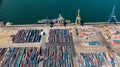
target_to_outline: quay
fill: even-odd
[[[18,63],[17,61],[18,67],[24,67],[30,64],[30,66],[41,67],[48,67],[52,65],[53,67],[60,66],[67,67],[65,66],[72,67],[92,66],[102,66],[119,67],[120,65],[120,56],[117,54],[120,54],[120,50],[118,50],[120,47],[120,43],[115,44],[114,45],[112,41],[114,41],[112,38],[119,35],[120,34],[120,26],[119,22],[117,25],[108,24],[104,22],[99,23],[95,22],[97,23],[87,23],[83,26],[79,26],[73,23],[72,24],[68,24],[66,27],[62,26],[58,26],[56,25],[53,27],[52,28],[44,24],[39,24],[19,25],[15,25],[7,26],[1,25],[0,28],[0,66],[6,66],[9,64],[14,65],[14,62],[17,60],[13,59],[14,61],[7,61],[9,56],[6,55],[7,53],[16,58],[16,59],[20,61]],[[116,29],[115,31],[119,32],[118,34],[113,35],[111,31],[111,33],[106,33],[109,32],[113,29],[112,28]],[[36,36],[40,35],[42,36],[41,37],[39,42],[36,38]],[[13,53],[8,51],[10,50],[14,52],[17,52],[18,54],[11,55]],[[41,29],[46,33],[43,35],[41,35],[41,32],[42,32]],[[27,55],[31,56],[31,57],[28,57],[28,60],[26,55]],[[97,59],[97,57],[100,58],[101,56],[101,60]],[[36,32],[39,31],[38,34],[33,33]],[[35,55],[35,57],[33,57],[32,56],[32,54]],[[17,57],[19,57],[22,59],[17,59]],[[109,36],[107,35],[111,35],[110,38],[108,38]],[[120,40],[118,36],[117,40]],[[22,52],[24,53],[20,53],[20,51]],[[108,31],[109,26],[110,28]],[[12,38],[14,37],[15,39]],[[61,63],[64,62],[66,63]],[[6,60],[6,64],[5,62]]]

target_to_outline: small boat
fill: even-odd
[[[13,24],[8,21],[6,24],[6,26],[11,26]]]
[[[43,20],[38,20],[37,24],[45,24],[51,20],[48,19],[41,19]]]

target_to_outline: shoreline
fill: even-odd
[[[47,27],[48,26],[49,28],[49,25],[45,24],[16,24],[14,25],[15,24],[7,26],[5,25],[0,25],[0,27],[22,27],[20,26],[25,27],[37,27],[35,26]],[[88,23],[84,23],[84,25],[97,25],[106,24],[104,25],[108,24],[107,25],[110,23],[106,22],[86,22]],[[74,23],[71,23],[67,24],[67,26],[76,26],[76,24]],[[56,24],[54,24],[54,26],[59,26]],[[117,24],[120,24],[120,22],[117,22]],[[110,25],[112,25],[111,23]],[[78,26],[80,26],[79,24]],[[63,25],[62,24],[62,26],[63,26]]]

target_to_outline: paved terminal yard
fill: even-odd
[[[99,25],[101,24],[94,25],[90,24],[88,25],[83,26],[85,27],[77,26],[68,26],[66,27],[62,26],[58,26],[52,27],[54,28],[43,26],[45,27],[39,26],[23,26],[25,27],[19,26],[13,26],[5,27],[7,26],[0,27],[0,66],[5,66],[9,65],[14,66],[14,65],[20,67],[27,67],[25,66],[33,67],[31,66],[38,67],[62,67],[87,67],[92,66],[99,67],[97,66],[112,67],[119,67],[120,59],[120,52],[119,48],[120,48],[119,43],[116,45],[112,45],[111,41],[113,37],[110,39],[106,39],[108,38],[104,30],[103,31],[103,27],[105,27],[105,29],[111,27],[116,27],[119,34],[119,25],[116,26],[114,25],[107,26],[107,24],[105,25]],[[11,59],[7,59],[7,57],[11,58],[10,57],[14,58],[15,57],[17,59],[13,59],[13,62],[11,61],[7,61]],[[41,28],[45,34],[46,35],[41,35]],[[17,32],[21,30],[25,30],[19,33]],[[16,64],[15,63],[16,60],[20,60]],[[120,40],[118,36],[116,40]],[[39,34],[33,34],[37,32]],[[15,39],[13,39],[13,36],[15,36]],[[7,55],[9,54],[10,56],[11,57],[7,56]],[[52,30],[52,32],[49,31]],[[41,37],[36,37],[39,36]],[[13,50],[13,54],[12,52]]]

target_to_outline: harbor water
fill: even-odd
[[[77,10],[80,9],[80,14],[81,18],[85,20],[85,22],[106,22],[108,19],[112,10],[113,5],[115,4],[116,6],[115,12],[118,20],[119,22],[120,16],[120,8],[119,6],[120,0],[75,0],[77,1],[73,0],[33,0],[35,1],[31,0],[0,0],[0,21],[5,21],[5,22],[9,21],[13,23],[14,24],[30,24],[37,23],[37,21],[41,19],[45,19],[47,17],[50,19],[58,18],[59,13],[61,13],[64,18],[67,19],[72,20],[70,21],[75,22],[75,19],[77,15]]]

